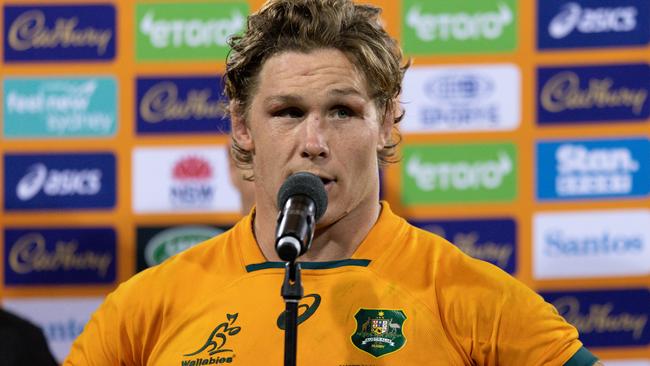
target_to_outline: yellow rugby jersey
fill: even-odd
[[[496,267],[471,258],[440,237],[414,227],[391,212],[388,204],[382,203],[382,212],[378,221],[350,259],[332,262],[302,263],[302,278],[305,296],[299,309],[297,364],[302,365],[453,365],[591,365],[594,360],[579,341],[577,331],[557,314],[554,308],[532,291]],[[283,313],[285,306],[280,294],[284,273],[283,263],[266,261],[254,240],[250,214],[229,231],[171,258],[162,264],[144,271],[119,286],[93,316],[74,345],[64,365],[282,365],[284,348]]]

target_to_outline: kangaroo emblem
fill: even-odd
[[[238,313],[233,314],[227,314],[228,321],[217,325],[211,333],[203,346],[198,350],[192,353],[183,355],[184,356],[194,356],[206,350],[211,356],[217,353],[226,352],[232,352],[232,349],[224,349],[227,340],[227,336],[233,336],[239,333],[241,329],[239,326],[231,327],[237,319]]]

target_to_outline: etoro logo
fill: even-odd
[[[515,198],[516,158],[515,147],[511,144],[487,144],[485,145],[472,145],[422,146],[412,145],[404,147],[404,162],[402,166],[402,202],[408,204],[463,202],[508,201]]]
[[[497,51],[506,51],[514,49],[515,45],[516,11],[516,2],[511,0],[474,2],[464,0],[449,2],[425,2],[421,0],[404,0],[403,24],[404,34],[404,48],[407,53],[429,54],[436,53],[459,53]]]
[[[244,29],[246,19],[245,15],[249,13],[249,7],[247,2],[241,2],[212,4],[208,3],[194,3],[139,4],[136,9],[137,25],[138,33],[136,37],[137,47],[136,54],[138,60],[214,60],[224,58],[228,51],[227,40],[233,35],[240,32]]]

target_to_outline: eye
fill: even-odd
[[[349,107],[341,106],[335,106],[333,110],[333,116],[336,118],[341,119],[345,119],[350,118],[354,116],[354,112]]]
[[[303,117],[304,115],[303,111],[300,109],[296,107],[286,107],[288,108],[283,108],[276,111],[272,113],[272,116],[277,117],[299,118]]]

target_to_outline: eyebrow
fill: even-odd
[[[284,95],[275,95],[267,97],[264,101],[264,104],[272,104],[276,103],[280,104],[291,103],[296,103],[300,102],[304,99],[301,95],[293,94],[288,94]],[[339,88],[330,90],[327,94],[331,96],[357,96],[365,100],[366,98],[355,88],[349,88],[337,89]]]

